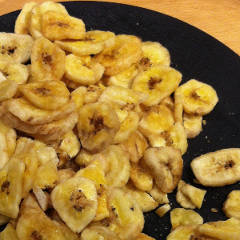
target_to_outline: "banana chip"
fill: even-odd
[[[10,222],[0,234],[0,239],[3,240],[19,240],[19,238],[18,237],[15,229],[11,223]]]
[[[226,201],[225,201],[223,206],[223,210],[227,217],[231,218],[232,217],[239,219],[240,219],[240,209],[239,205],[240,197],[240,190],[232,190],[228,195]]]
[[[167,236],[166,240],[199,240],[204,240],[206,239],[196,238],[195,237],[195,231],[196,225],[188,225],[186,226],[180,226],[178,227],[174,230]],[[211,240],[215,240],[213,239],[208,239]],[[206,240],[208,240],[207,238]]]
[[[166,193],[162,192],[157,186],[158,185],[154,184],[153,187],[149,193],[153,198],[156,201],[160,204],[164,204],[169,203],[168,197]]]
[[[16,95],[18,88],[18,86],[16,82],[14,81],[8,80],[4,80],[6,81],[0,82],[0,102],[10,99]]]
[[[156,240],[156,239],[149,236],[143,233],[141,233],[134,239],[137,240]]]
[[[163,217],[167,212],[171,210],[171,206],[168,204],[164,204],[164,205],[158,208],[155,212],[159,217]]]
[[[192,115],[186,114],[186,112],[183,116],[183,122],[184,128],[188,139],[189,138],[194,138],[198,135],[199,135],[202,130],[202,116]]]

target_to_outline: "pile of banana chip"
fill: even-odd
[[[172,192],[177,188],[176,200],[183,207],[174,209],[169,213],[173,229],[166,240],[240,240],[240,191],[232,191],[224,204],[224,211],[229,220],[203,224],[203,218],[192,209],[201,208],[206,192],[181,180],[183,169],[182,155],[187,151],[188,139],[196,137],[202,130],[203,116],[211,112],[219,100],[216,91],[209,85],[193,79],[181,85],[182,74],[170,66],[170,55],[167,49],[157,42],[143,42],[138,37],[131,35],[116,35],[112,32],[96,30],[86,32],[84,22],[80,19],[70,16],[64,6],[58,3],[46,2],[39,4],[31,2],[24,6],[15,23],[15,33],[0,33],[0,225],[8,224],[0,234],[0,240],[101,240],[149,240],[154,239],[142,233],[144,222],[144,213],[155,209],[160,218],[172,209],[167,194]],[[191,167],[198,182],[204,186],[215,187],[234,183],[240,180],[240,149],[224,149],[213,153],[206,154],[192,160]]]

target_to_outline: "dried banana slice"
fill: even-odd
[[[129,184],[123,189],[125,190],[129,193],[132,198],[136,200],[140,207],[143,212],[148,212],[154,210],[157,206],[158,208],[159,203],[152,198],[147,192],[142,191],[135,188]]]
[[[128,116],[123,120],[125,121],[121,122],[120,128],[116,134],[113,141],[115,145],[116,144],[121,143],[127,140],[131,134],[132,134],[137,130],[139,121],[139,117],[137,113],[132,111],[130,111],[129,113],[128,111]]]
[[[111,144],[116,133],[119,129],[120,125],[118,118],[115,112],[109,104],[103,103],[94,103],[88,104],[83,106],[79,111],[79,119],[77,127],[78,127],[78,132],[81,143],[84,148],[92,152],[97,152],[102,150],[106,147]]]
[[[159,217],[163,217],[165,214],[171,210],[171,206],[169,204],[165,204],[163,205],[156,210],[155,212]]]
[[[79,153],[75,159],[75,161],[79,166],[84,167],[88,166],[93,160],[95,155],[96,155],[98,154],[93,154],[89,152],[84,149],[81,149]]]
[[[198,234],[211,238],[209,239],[223,240],[227,240],[238,239],[240,235],[240,221],[234,218],[232,218],[225,221],[219,221],[206,223],[202,225],[199,225],[196,230]]]
[[[78,56],[72,55],[74,54],[69,54],[66,58],[65,73],[65,77],[70,80],[79,84],[84,85],[89,85],[94,84],[100,80],[104,72],[104,68],[101,64],[91,61],[88,63],[82,58]]]
[[[128,193],[123,190],[119,188],[115,188],[110,191],[109,200],[108,206],[109,206],[110,213],[110,217],[111,221],[110,222],[109,229],[113,231],[118,235],[120,239],[133,239],[138,236],[138,234],[142,231],[144,223],[144,219],[143,214],[138,204]]]
[[[70,95],[69,91],[63,82],[59,81],[48,81],[44,82],[38,82],[30,83],[23,85],[19,86],[19,90],[27,100],[37,107],[41,109],[50,110],[56,110],[60,108],[64,105],[68,103]]]
[[[18,34],[28,34],[29,32],[29,26],[31,18],[31,14],[33,7],[34,7],[38,4],[35,2],[29,2],[25,4],[24,5],[21,11],[16,20],[15,25],[14,32]]]
[[[1,170],[8,161],[9,161],[9,157],[10,157],[8,153],[8,143],[6,137],[6,136],[1,130],[0,133],[0,151],[1,155],[0,164],[0,168]]]
[[[195,238],[195,233],[196,225],[189,225],[185,226],[180,226],[175,229],[167,236],[166,240],[198,240],[198,238]],[[205,240],[200,238],[199,238],[199,240]],[[211,240],[215,240],[213,239],[208,239]]]
[[[14,81],[8,80],[4,80],[6,81],[0,82],[0,102],[10,99],[17,93],[18,86],[16,82]]]
[[[137,76],[138,72],[137,66],[134,64],[125,70],[115,75],[111,76],[107,79],[107,85],[112,86],[118,86],[127,88],[131,88],[130,87],[132,84],[133,79]]]
[[[198,157],[194,159],[191,163],[191,167],[195,176],[200,183],[205,186],[210,186],[212,187],[229,185],[234,183],[240,180],[240,149],[236,148],[231,148],[227,149],[223,149],[218,151],[205,154]]]
[[[164,204],[169,203],[168,197],[166,193],[162,192],[157,186],[154,182],[154,184],[153,187],[149,193],[153,198],[156,201],[160,204]]]
[[[144,156],[144,161],[151,171],[153,175],[157,185],[163,192],[168,193],[173,191],[177,185],[182,176],[183,162],[180,151],[175,149],[171,147],[161,147],[159,148],[150,148],[145,151]]]
[[[135,36],[129,35],[117,35],[115,39],[115,45],[104,49],[105,50],[95,57],[95,59],[105,67],[105,74],[109,76],[115,75],[125,70],[131,66],[131,65],[136,63],[140,60],[142,55],[141,44],[141,40]]]
[[[34,187],[33,189],[33,193],[39,205],[43,211],[45,211],[49,208],[50,202],[50,195],[46,192],[44,192],[41,188],[37,187]]]
[[[31,34],[35,39],[41,37],[42,37],[42,16],[44,16],[46,12],[51,11],[59,12],[67,15],[68,13],[64,6],[61,4],[50,1],[46,1],[41,4],[34,6],[31,12],[31,16],[29,26],[29,30]]]
[[[62,183],[71,178],[75,175],[75,171],[74,171],[70,168],[65,168],[67,169],[62,169],[58,170],[58,176],[59,180],[58,183]]]
[[[174,229],[180,226],[191,225],[198,225],[203,224],[203,218],[196,212],[192,210],[187,210],[183,208],[174,208],[170,213],[170,220],[172,225],[172,229]]]
[[[73,91],[71,93],[71,98],[74,103],[75,103],[76,107],[77,111],[78,110],[84,105],[84,101],[85,97],[84,95],[87,91],[88,90],[84,87],[80,87],[78,88],[77,88]]]
[[[7,163],[0,171],[0,187],[1,185],[0,192],[0,214],[2,214],[11,218],[16,218],[18,215],[19,210],[19,206],[22,196],[22,191],[23,177],[25,166],[23,162],[19,161],[19,159],[15,158],[11,158]]]
[[[104,153],[104,155],[108,162],[108,168],[106,173],[106,177],[107,185],[113,187],[121,187],[125,185],[128,181],[130,176],[130,167],[129,156],[127,152],[123,150],[120,146],[116,145],[112,145],[108,147],[108,148]]]
[[[84,39],[85,33],[85,25],[83,21],[81,19],[69,16],[70,15],[61,12],[51,11],[47,11],[42,15],[41,24],[41,30],[43,35],[48,39],[52,41],[56,40],[73,39],[79,40],[80,39]]]
[[[18,237],[15,229],[11,223],[10,222],[0,234],[0,239],[3,240],[16,240],[20,239]]]
[[[193,79],[180,86],[179,91],[181,91],[183,101],[183,105],[184,111],[190,114],[204,115],[207,114],[213,110],[218,101],[218,97],[216,91],[209,85],[199,81]]]
[[[240,200],[240,190],[232,190],[228,195],[226,201],[225,201],[223,206],[223,210],[227,217],[231,218],[232,217],[239,219],[240,219],[240,208],[239,204]]]
[[[74,232],[81,232],[94,218],[96,213],[97,207],[97,194],[95,186],[92,181],[82,177],[73,177],[58,185],[54,188],[51,194],[51,198],[53,206],[60,216],[70,229]]]
[[[137,189],[144,191],[148,191],[147,192],[151,191],[151,190],[153,186],[153,178],[150,173],[150,171],[139,164],[133,163],[131,163],[130,178],[133,183]]]
[[[204,198],[205,195],[207,191],[195,187],[189,184],[187,184],[182,180],[181,179],[178,185],[178,189],[176,197],[177,202],[183,207],[192,209],[196,208],[196,207],[200,209],[202,205]]]
[[[18,84],[24,84],[28,79],[29,74],[27,66],[19,63],[15,63],[6,61],[0,61],[0,70],[6,78],[6,80],[9,80],[14,81]]]
[[[47,239],[52,240],[50,239],[61,240],[65,240],[65,238],[63,234],[59,225],[58,225],[53,221],[49,218],[45,214],[40,208],[38,204],[32,195],[29,195],[23,202],[21,206],[21,213],[17,223],[16,229],[17,235],[21,240],[40,239]]]
[[[136,163],[142,158],[145,151],[148,147],[148,143],[144,136],[139,131],[135,131],[131,136],[129,136],[127,140],[122,143],[122,145],[127,152],[129,153],[130,159],[131,162]]]
[[[107,228],[102,226],[93,226],[95,225],[85,228],[81,235],[81,240],[94,240],[98,239],[105,240],[120,240],[120,238],[113,232]]]
[[[174,93],[174,115],[175,121],[180,123],[183,124],[183,96],[181,91],[181,87],[178,87]]]
[[[63,41],[56,41],[55,43],[61,47],[63,49],[68,52],[70,52],[74,54],[79,56],[83,56],[100,53],[103,49],[107,48],[111,48],[115,43],[115,35],[113,32],[105,31],[93,30],[95,31],[90,31],[86,32],[84,39],[80,41],[73,41],[69,40]]]
[[[148,42],[143,42],[142,45],[143,57],[140,62],[140,65],[145,64],[142,66],[146,67],[146,65],[148,66],[157,65],[161,65],[170,66],[170,55],[168,50],[158,42],[154,42],[146,41]]]
[[[28,35],[21,34],[7,33],[1,32],[0,35],[0,60],[9,61],[19,63],[23,63],[28,61],[29,60],[33,44],[33,39]]]
[[[188,139],[189,138],[194,138],[198,135],[199,135],[202,130],[202,116],[195,115],[191,115],[184,113],[183,118],[183,122],[184,128]]]
[[[33,45],[31,56],[31,69],[32,81],[41,81],[56,80],[60,80],[62,77],[64,73],[65,69],[65,53],[57,46],[56,45],[45,38],[44,39],[43,37],[36,40]]]
[[[137,240],[156,240],[156,239],[149,236],[143,233],[141,233],[134,239]]]
[[[67,103],[69,104],[64,105],[60,108],[57,109],[59,110],[52,111],[40,109],[34,106],[26,100],[23,98],[14,98],[16,99],[11,99],[4,102],[3,105],[6,111],[12,114],[20,120],[28,124],[33,125],[43,124],[50,123],[53,121],[59,120],[65,118],[75,110],[75,104],[72,102]]]
[[[132,89],[138,91],[145,93],[148,97],[143,103],[144,105],[149,106],[155,105],[159,103],[165,98],[171,95],[177,88],[181,81],[182,76],[181,73],[174,69],[166,66],[159,65],[157,66],[153,66],[139,74],[134,80],[132,85]]]

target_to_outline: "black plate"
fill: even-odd
[[[220,100],[212,113],[205,117],[207,124],[201,134],[196,138],[189,141],[188,153],[183,156],[185,164],[184,170],[183,179],[194,185],[193,180],[193,175],[189,166],[190,161],[195,157],[201,154],[223,148],[234,147],[240,147],[240,57],[218,41],[205,33],[183,22],[163,14],[141,8],[126,5],[111,3],[89,2],[68,2],[64,4],[71,15],[82,18],[86,25],[88,30],[93,29],[110,30],[116,33],[123,33],[136,35],[142,38],[143,40],[158,41],[168,48],[171,54],[172,66],[179,70],[183,73],[183,82],[191,78],[195,78],[212,85],[217,91]],[[203,216],[205,221],[209,221],[222,220],[226,218],[221,210],[223,203],[228,193],[233,189],[240,189],[240,185],[237,184],[219,188],[207,188],[207,194],[201,210],[197,211]],[[148,213],[144,216],[146,220],[145,225],[144,232],[158,239],[164,240],[170,231],[169,213],[160,219],[155,213]],[[14,12],[0,17],[0,31],[12,32],[14,27],[15,20],[19,12]],[[175,191],[170,197],[172,208],[179,207],[175,200]],[[216,208],[220,211],[216,213],[210,212],[211,208]]]

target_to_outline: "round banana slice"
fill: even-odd
[[[6,81],[0,82],[0,102],[10,99],[17,93],[18,86],[16,82],[14,81],[8,80],[4,80]]]
[[[29,76],[29,72],[27,66],[19,63],[15,63],[4,61],[0,61],[0,71],[6,78],[6,80],[8,80],[14,81],[18,84],[23,84],[27,82]]]
[[[79,84],[84,85],[89,85],[94,84],[99,81],[102,76],[104,72],[104,68],[101,64],[93,62],[88,63],[82,58],[78,56],[72,55],[74,54],[69,54],[66,58],[65,73],[65,77],[70,80]]]
[[[135,36],[129,35],[118,35],[115,39],[115,45],[104,49],[105,50],[95,57],[98,62],[102,64],[105,68],[105,74],[109,76],[115,75],[125,70],[131,66],[131,65],[136,63],[140,60],[142,55],[141,44],[141,40]]]
[[[52,41],[56,40],[71,39],[77,39],[75,40],[83,39],[85,35],[85,26],[84,22],[80,19],[78,18],[72,17],[65,13],[53,11],[47,11],[42,15],[41,24],[41,30],[43,35],[48,39]]]
[[[191,163],[191,167],[194,174],[197,179],[202,185],[214,187],[227,185],[232,184],[240,180],[240,149],[236,148],[230,148],[228,149],[223,149],[218,151],[205,154],[198,157],[194,159]]]
[[[103,49],[112,47],[115,43],[115,35],[113,32],[105,31],[93,30],[95,31],[90,31],[86,32],[84,39],[80,41],[73,41],[69,40],[63,41],[56,41],[55,43],[60,46],[60,47],[66,51],[70,52],[79,56],[83,56],[100,53]]]
[[[110,222],[109,229],[116,233],[120,239],[135,239],[142,230],[144,223],[144,217],[142,212],[136,200],[131,197],[131,195],[123,190],[119,188],[115,188],[110,191],[108,203],[109,208],[110,212],[110,217],[111,221]]]
[[[34,42],[31,55],[31,69],[32,81],[37,81],[60,80],[62,77],[64,73],[65,69],[65,53],[57,46],[55,44],[44,38],[39,38]]]
[[[0,239],[3,240],[18,240],[18,237],[15,229],[11,223],[10,222],[0,234]]]
[[[52,1],[47,1],[40,4],[34,6],[31,12],[31,16],[29,26],[29,30],[31,34],[35,39],[41,37],[42,37],[42,27],[41,20],[42,22],[42,17],[46,12],[51,11],[59,12],[67,15],[68,13],[66,9],[62,4],[56,3]]]
[[[151,67],[147,70],[140,73],[134,80],[132,85],[132,89],[138,91],[145,93],[148,97],[143,103],[144,105],[149,106],[155,105],[159,103],[165,98],[171,95],[177,88],[181,81],[182,77],[181,73],[174,69],[173,68],[161,65],[156,65],[158,66],[153,66]]]
[[[97,152],[102,150],[112,143],[113,140],[116,133],[119,129],[120,125],[118,118],[115,112],[109,104],[103,103],[94,103],[88,104],[83,106],[79,111],[78,131],[80,140],[83,147],[88,150],[92,152]]]
[[[75,110],[75,105],[73,102],[69,102],[69,103],[64,105],[60,108],[57,109],[59,110],[52,111],[40,109],[34,106],[26,100],[23,98],[13,98],[15,99],[11,99],[4,102],[3,105],[6,110],[7,111],[12,114],[20,120],[28,124],[35,125],[50,123],[53,121],[59,120],[65,118]]]
[[[224,203],[223,210],[227,217],[231,218],[232,217],[236,218],[240,220],[240,208],[239,204],[240,198],[240,190],[233,190],[228,194],[227,199]]]
[[[95,225],[85,228],[81,235],[81,240],[95,240],[99,239],[104,240],[120,240],[120,238],[113,232],[107,228],[102,226],[93,226]]]
[[[143,62],[144,66],[160,65],[159,64],[167,66],[170,66],[170,55],[168,50],[159,43],[158,42],[154,42],[146,41],[148,42],[143,42],[142,45],[143,57],[140,62],[140,66]]]
[[[33,44],[33,39],[28,35],[21,34],[7,33],[1,32],[0,35],[0,59],[2,60],[14,62],[19,63],[24,63],[28,61],[29,60]]]
[[[195,233],[196,225],[187,225],[185,226],[180,226],[178,227],[174,230],[167,236],[166,240],[195,240]],[[205,239],[198,238],[197,237],[196,239],[203,240]]]
[[[29,32],[29,26],[31,18],[31,14],[33,7],[34,7],[38,4],[35,2],[29,2],[25,4],[24,5],[20,13],[17,18],[15,23],[15,27],[14,32],[18,34],[28,34]]]
[[[97,194],[95,186],[92,181],[82,177],[73,177],[58,185],[54,188],[51,194],[51,198],[54,209],[58,212],[59,215],[68,226],[73,232],[81,232],[94,218],[96,213],[97,207]]]
[[[144,155],[144,159],[145,163],[149,168],[151,171],[153,175],[157,185],[163,192],[168,193],[172,192],[175,188],[180,180],[182,175],[183,166],[183,162],[180,151],[172,147],[162,147],[158,148],[150,148],[145,151]]]
[[[194,138],[198,135],[199,135],[202,130],[202,116],[196,115],[191,115],[184,113],[183,119],[183,123],[184,127],[187,137],[188,138]]]
[[[45,82],[40,82],[30,83],[23,85],[19,86],[19,91],[23,94],[25,98],[37,107],[42,109],[49,110],[56,110],[60,108],[64,105],[68,103],[70,95],[70,93],[63,82],[59,81],[47,81]]]
[[[193,79],[180,86],[180,90],[182,95],[183,101],[183,105],[184,111],[190,114],[204,115],[207,114],[213,110],[218,101],[218,97],[216,91],[209,85],[201,82],[194,79]]]

